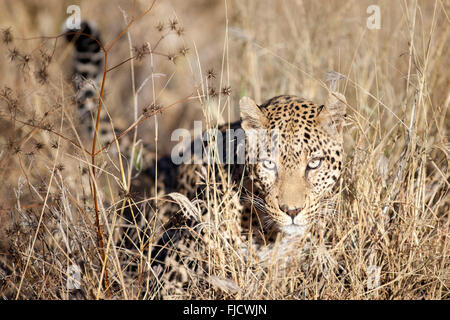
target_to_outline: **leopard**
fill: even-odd
[[[208,154],[212,144],[216,154],[212,157],[205,157],[199,162],[178,165],[173,173],[176,184],[171,186],[178,208],[171,203],[170,208],[162,213],[167,219],[165,232],[154,245],[151,254],[152,268],[157,276],[156,287],[162,299],[188,298],[187,292],[194,284],[198,287],[207,284],[211,269],[209,253],[211,246],[230,247],[229,254],[240,252],[244,257],[248,252],[249,244],[260,257],[272,255],[276,242],[286,246],[286,256],[290,256],[288,244],[296,243],[305,236],[318,217],[328,212],[343,168],[343,130],[347,103],[344,94],[331,90],[325,104],[320,105],[295,95],[279,95],[258,106],[250,97],[242,97],[239,102],[240,121],[219,127],[216,132],[224,134],[202,136],[204,154]],[[217,214],[217,208],[207,204],[212,202],[227,203],[222,209],[226,217]],[[255,137],[255,132],[259,133],[256,140],[263,143],[251,143],[251,137]],[[227,130],[242,134],[226,134]],[[223,159],[214,161],[220,153]],[[194,143],[190,147],[191,154],[195,148]],[[217,233],[221,238],[217,242]]]
[[[153,296],[165,299],[189,298],[189,289],[195,286],[207,285],[211,271],[211,247],[219,245],[230,256],[237,255],[240,260],[251,253],[256,260],[264,260],[273,253],[277,244],[281,244],[286,256],[291,256],[290,248],[304,238],[317,219],[329,211],[343,167],[343,131],[347,103],[344,95],[331,88],[325,104],[318,104],[295,95],[281,95],[271,98],[259,105],[249,97],[244,96],[239,101],[240,121],[210,128],[185,148],[159,158],[150,157],[149,164],[131,184],[131,193],[150,195],[154,189],[157,201],[150,201],[151,210],[159,224],[159,231],[145,226],[150,219],[140,219],[138,228],[132,228],[122,231],[121,243],[132,249],[139,248],[138,240],[145,243],[149,259],[149,269],[153,277],[152,286]],[[74,58],[73,79],[79,116],[90,137],[94,134],[95,113],[100,81],[104,62],[99,43],[100,34],[92,23],[83,22],[79,30],[66,30],[66,39],[74,44],[76,53]],[[115,135],[108,123],[109,119],[104,115],[100,120],[100,141],[110,141]],[[121,213],[127,220],[137,222],[131,205]],[[185,162],[175,164],[181,153]]]

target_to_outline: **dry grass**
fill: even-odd
[[[127,62],[108,74],[104,104],[114,126],[130,130],[126,137],[133,141],[143,140],[150,153],[165,154],[171,151],[170,132],[177,127],[192,128],[192,121],[201,119],[210,125],[238,119],[238,99],[245,94],[260,102],[275,95],[287,93],[301,95],[314,101],[324,101],[326,97],[325,72],[335,70],[347,76],[338,89],[346,95],[350,111],[345,137],[346,158],[344,174],[340,183],[337,212],[321,221],[311,230],[312,240],[299,259],[280,271],[275,260],[263,267],[250,260],[243,264],[237,255],[218,247],[210,252],[210,284],[207,289],[193,286],[186,295],[196,299],[227,298],[262,299],[448,299],[450,294],[449,223],[449,106],[450,102],[449,8],[445,1],[270,1],[183,1],[160,2],[119,40],[109,54],[109,66],[115,66],[131,56],[130,47],[157,43],[162,34],[154,27],[163,22],[167,31],[175,18],[185,30],[161,40],[160,53]],[[136,152],[121,155],[122,163],[114,153],[100,153],[95,160],[97,176],[93,180],[90,155],[82,150],[90,150],[93,142],[77,129],[77,118],[69,76],[71,49],[63,40],[33,38],[59,34],[69,1],[11,1],[0,3],[2,38],[0,64],[1,84],[0,155],[0,297],[24,299],[66,299],[74,297],[66,287],[68,267],[77,265],[83,272],[81,297],[119,299],[154,298],[150,283],[153,276],[147,265],[143,241],[138,242],[142,254],[127,251],[115,242],[120,221],[118,213],[129,201],[129,186],[138,169],[130,165]],[[82,18],[97,22],[107,45],[125,28],[123,12],[129,17],[143,13],[151,2],[106,1],[82,1]],[[106,260],[100,257],[91,181],[95,181]],[[366,26],[366,7],[375,3],[381,7],[381,30],[369,30]],[[144,107],[156,103],[166,107],[161,114],[134,125],[144,113]],[[145,214],[152,241],[158,237],[159,228],[148,205]],[[212,202],[208,204],[215,214],[225,220],[229,215],[226,204]],[[137,276],[132,276],[125,269],[132,260],[137,266]],[[104,290],[105,275],[115,290]],[[180,49],[190,48],[187,57],[179,55]],[[13,37],[12,42],[6,41],[9,26]],[[219,97],[212,98],[210,88],[214,88]],[[216,78],[206,75],[212,67]],[[175,64],[168,58],[178,54]],[[47,67],[46,55],[53,56]],[[150,199],[155,191],[146,189]]]

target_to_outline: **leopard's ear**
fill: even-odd
[[[342,137],[344,120],[346,113],[346,99],[344,95],[340,93],[334,91],[330,93],[330,94],[325,105],[320,112],[317,118],[317,120],[322,129],[332,136]]]
[[[253,100],[245,96],[240,99],[240,109],[241,125],[245,132],[246,131],[252,129],[260,129],[265,128],[265,123],[266,125],[267,120],[262,112]]]

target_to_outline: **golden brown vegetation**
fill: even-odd
[[[150,286],[152,276],[143,242],[137,252],[128,252],[115,242],[122,208],[131,202],[129,186],[143,164],[134,160],[143,141],[150,154],[163,155],[171,151],[170,132],[177,127],[192,128],[192,120],[202,120],[210,125],[237,120],[239,112],[237,102],[242,95],[252,96],[258,104],[273,96],[286,93],[299,95],[314,101],[324,101],[327,95],[325,73],[333,69],[346,76],[338,87],[349,103],[349,116],[345,136],[346,161],[340,185],[336,213],[320,221],[311,229],[312,243],[299,260],[280,270],[276,264],[243,266],[237,257],[224,257],[225,251],[218,246],[210,254],[211,273],[209,290],[192,287],[187,294],[194,299],[230,298],[255,299],[448,299],[450,294],[449,223],[449,106],[450,102],[449,7],[445,1],[304,1],[253,0],[249,1],[159,1],[151,8],[152,1],[81,1],[82,18],[97,23],[108,51],[108,64],[102,112],[110,114],[111,124],[122,129],[123,137],[135,142],[132,152],[119,157],[95,144],[81,136],[70,78],[72,47],[57,36],[66,17],[66,9],[73,1],[11,1],[0,2],[2,38],[0,61],[0,246],[0,297],[24,299],[67,299],[73,297],[66,285],[69,267],[78,266],[82,272],[80,297],[122,299],[155,298]],[[381,29],[371,30],[366,27],[367,6],[377,4],[381,10]],[[146,215],[153,242],[161,233],[148,205],[139,214]],[[130,259],[138,263],[138,276],[130,276],[126,269]],[[211,211],[226,217],[227,212],[211,203]],[[147,42],[154,51],[150,54],[146,49]],[[148,189],[148,200],[154,191]],[[125,27],[135,17],[130,28]]]

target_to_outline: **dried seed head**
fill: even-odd
[[[135,59],[137,60],[141,60],[146,56],[150,54],[150,50],[149,45],[150,44],[146,43],[141,46],[142,47],[137,47],[137,46],[133,48],[133,50],[135,53]]]
[[[42,150],[40,149],[44,148],[45,145],[44,144],[40,142],[36,142],[34,145],[34,146],[36,150]]]
[[[158,32],[162,32],[163,31],[165,27],[163,22],[159,22],[155,28],[156,28]]]
[[[42,85],[47,83],[48,81],[48,74],[46,66],[44,64],[39,70],[35,72],[35,76],[38,82]]]
[[[183,27],[178,27],[177,29],[176,27],[176,32],[177,36],[182,36],[184,33],[185,32]]]
[[[231,94],[231,87],[229,86],[222,88],[221,94],[228,96],[232,95]]]
[[[212,69],[208,69],[206,75],[207,79],[215,79],[216,77],[215,71]]]
[[[178,21],[177,22],[176,18],[172,18],[174,19],[169,20],[169,26],[171,30],[175,31],[177,29]]]
[[[174,54],[168,54],[167,57],[169,60],[170,61],[174,63],[175,63],[177,56]]]
[[[4,98],[9,100],[11,98],[12,90],[12,89],[7,86],[3,86],[5,87],[1,90],[0,91],[0,96],[4,97]]]
[[[14,112],[15,113],[19,107],[19,101],[16,99],[12,98],[7,101],[8,105],[8,108],[10,112]]]
[[[43,64],[46,65],[50,64],[52,57],[45,52],[45,51],[41,49],[40,52],[40,54],[42,61]]]
[[[17,59],[20,55],[19,51],[15,48],[11,49],[8,49],[9,53],[8,51],[8,56],[11,62],[14,61],[18,60]]]
[[[2,30],[2,41],[7,45],[13,41],[13,35],[12,37],[11,27],[9,27],[7,28]]]
[[[180,55],[185,56],[188,54],[189,50],[189,48],[185,47],[181,47],[179,51]]]
[[[0,96],[4,98],[6,101],[8,106],[8,110],[15,113],[19,107],[19,101],[15,98],[14,97],[12,93],[13,92],[9,87],[5,86],[1,91],[0,89]]]
[[[22,70],[27,69],[29,68],[29,64],[31,60],[32,59],[30,55],[24,54],[23,55],[19,55],[18,60],[19,58],[19,66]]]
[[[211,87],[210,86],[209,91],[208,93],[210,97],[215,97],[217,96],[217,92],[215,88]]]
[[[46,123],[44,124],[40,127],[44,130],[48,131],[52,131],[53,129],[53,125],[50,123]]]
[[[154,115],[157,112],[161,109],[161,107],[160,105],[156,103],[152,103],[150,106],[146,107],[143,108],[143,115],[147,117]]]

